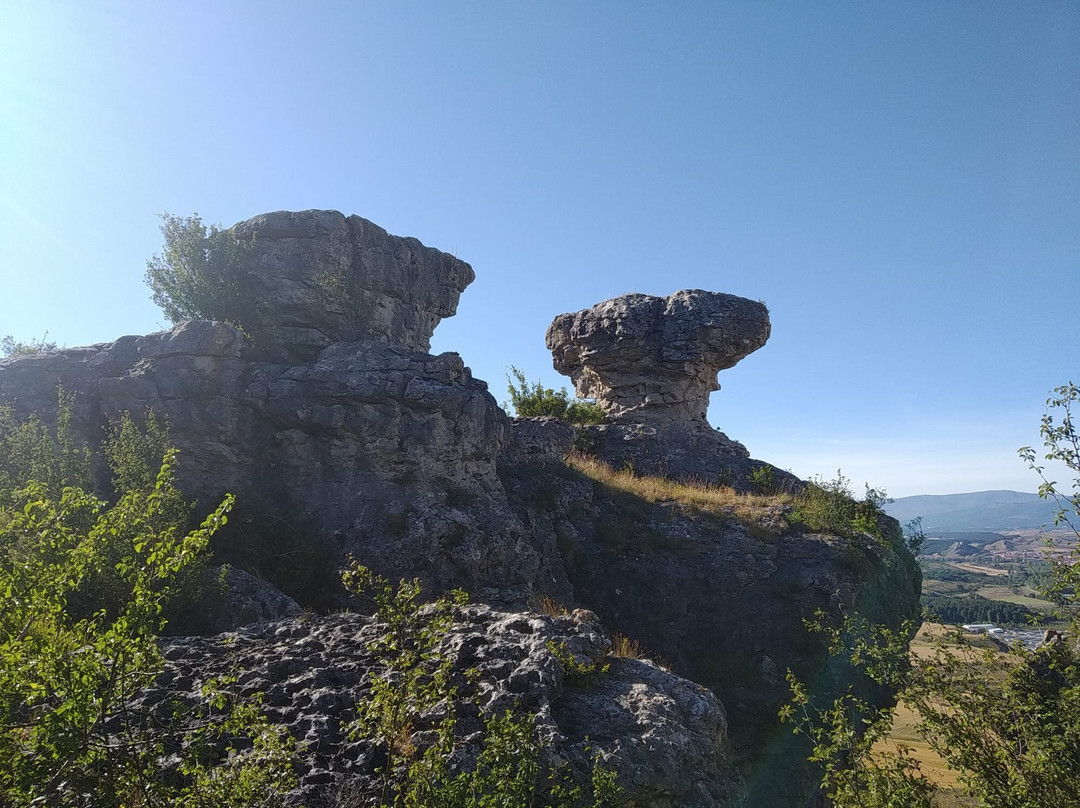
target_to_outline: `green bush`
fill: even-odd
[[[163,252],[148,259],[145,281],[152,291],[152,298],[171,322],[176,323],[189,319],[220,320],[250,330],[257,322],[255,315],[257,303],[244,294],[242,273],[252,243],[238,240],[233,231],[212,224],[208,229],[197,213],[186,218],[163,212],[161,230],[165,242]]]
[[[827,481],[820,477],[813,477],[796,497],[795,507],[789,515],[789,521],[803,525],[813,531],[847,537],[860,533],[867,533],[881,540],[896,543],[902,542],[903,538],[900,534],[885,536],[882,529],[882,523],[884,518],[883,505],[890,501],[883,491],[867,486],[863,501],[856,500],[850,487],[850,481],[838,470],[836,479]]]
[[[772,466],[762,465],[754,469],[751,473],[751,483],[754,490],[759,494],[766,495],[776,493],[777,487],[775,476],[775,471]]]
[[[267,784],[264,749],[285,749],[281,736],[260,723],[251,712],[237,711],[226,741],[227,758],[192,758],[193,744],[176,744],[174,727],[160,725],[129,706],[129,699],[153,680],[163,665],[155,637],[165,623],[164,612],[184,571],[206,557],[210,536],[224,521],[233,501],[229,497],[193,532],[180,531],[169,514],[175,493],[172,474],[175,452],[167,452],[152,489],[123,491],[112,506],[77,487],[66,486],[58,498],[51,495],[46,485],[30,480],[21,487],[0,492],[0,588],[5,600],[0,615],[0,804],[13,808],[35,805],[151,806],[268,805],[267,800],[243,800],[246,784],[260,783],[260,797],[271,791],[282,794],[293,784],[283,768]],[[78,616],[69,607],[70,597],[111,566],[129,597],[112,608]],[[167,744],[184,750],[181,783],[164,776],[159,764]],[[215,782],[226,799],[205,800],[200,784]],[[111,553],[117,548],[124,548],[117,561]]]
[[[255,705],[231,702],[220,694],[207,693],[203,702],[186,710],[202,724],[193,733],[131,708],[130,700],[163,669],[156,635],[186,614],[209,615],[214,611],[204,588],[209,574],[209,542],[233,504],[230,496],[191,532],[187,528],[192,509],[173,484],[174,450],[168,448],[168,426],[148,412],[143,428],[126,412],[110,427],[103,449],[114,479],[112,504],[89,492],[89,452],[74,442],[71,421],[72,399],[60,391],[56,427],[50,430],[38,417],[17,421],[10,408],[0,408],[0,595],[5,603],[0,613],[0,805],[10,808],[34,805],[124,807],[282,806],[284,794],[293,787],[291,746],[285,732],[269,725]],[[176,770],[166,773],[161,765],[167,750],[180,750]]]
[[[73,398],[58,387],[58,410],[55,428],[51,429],[35,415],[25,420],[18,420],[11,405],[0,405],[0,490],[10,490],[18,488],[32,480],[44,486],[50,496],[58,499],[65,485],[88,488],[90,484],[90,454],[88,449],[76,442],[72,427],[72,410]]]
[[[565,387],[558,391],[544,387],[540,381],[530,384],[522,371],[512,365],[508,377],[509,406],[503,405],[508,410],[512,407],[515,414],[522,417],[535,417],[550,416],[564,420],[579,426],[604,423],[606,419],[604,412],[595,402],[575,398],[571,399]]]
[[[48,340],[48,331],[44,331],[43,337],[30,340],[29,342],[17,341],[10,334],[0,339],[0,356],[31,356],[56,352],[58,348],[57,342]]]

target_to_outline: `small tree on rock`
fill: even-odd
[[[197,213],[187,218],[166,213],[161,214],[161,231],[165,241],[164,250],[147,261],[145,281],[152,291],[152,298],[173,324],[189,319],[222,320],[242,328],[253,324],[254,302],[245,299],[242,288],[243,269],[251,243],[240,240],[233,231],[215,224],[207,227]]]

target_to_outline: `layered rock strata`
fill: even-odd
[[[243,261],[226,267],[244,299],[256,304],[245,308],[245,327],[260,348],[283,351],[285,356],[307,360],[332,343],[373,340],[427,353],[433,331],[441,319],[455,314],[460,293],[476,278],[470,265],[449,254],[424,245],[415,238],[395,236],[366,219],[329,210],[265,213],[234,225],[232,232],[246,248],[238,253]]]
[[[696,290],[681,290],[665,298],[629,293],[575,313],[559,315],[548,328],[546,342],[553,355],[555,369],[571,378],[579,396],[593,399],[613,420],[652,423],[705,424],[709,393],[720,388],[715,375],[764,345],[770,334],[768,311],[762,303],[726,294]]]
[[[78,435],[92,446],[99,445],[109,424],[127,410],[139,419],[148,409],[168,421],[172,440],[178,449],[178,485],[206,510],[229,491],[238,495],[238,514],[260,513],[289,528],[294,539],[323,546],[325,584],[337,591],[334,570],[350,552],[391,578],[418,575],[435,591],[458,587],[495,602],[525,603],[541,585],[544,591],[568,600],[569,590],[553,550],[537,546],[508,506],[495,468],[507,438],[508,420],[482,382],[474,379],[457,354],[430,355],[375,341],[337,343],[323,350],[314,363],[294,365],[263,361],[236,329],[222,323],[191,321],[166,332],[40,356],[0,360],[0,401],[13,403],[18,415],[55,419],[58,384],[73,398],[74,422]],[[235,515],[223,540],[240,542],[246,520]],[[101,488],[108,488],[109,471],[101,466],[96,473]],[[328,609],[336,603],[329,593],[314,604]],[[253,530],[267,530],[265,517]]]

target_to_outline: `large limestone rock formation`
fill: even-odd
[[[80,437],[96,448],[109,422],[125,411],[165,415],[179,453],[178,482],[206,510],[228,490],[239,498],[219,548],[237,565],[270,578],[263,562],[280,558],[278,584],[286,587],[316,570],[321,577],[302,592],[287,590],[307,608],[334,607],[336,571],[349,552],[390,579],[420,576],[430,592],[463,586],[478,602],[521,608],[543,596],[593,609],[608,624],[673,661],[680,672],[712,688],[727,705],[736,759],[753,777],[753,807],[803,805],[811,780],[803,750],[791,750],[774,716],[787,695],[782,673],[789,668],[827,693],[842,692],[854,679],[849,671],[833,669],[819,635],[807,635],[802,622],[820,608],[833,618],[856,611],[894,626],[918,613],[919,574],[911,556],[866,537],[806,536],[786,520],[782,505],[754,517],[700,511],[684,502],[652,503],[593,481],[562,462],[571,445],[638,472],[729,483],[746,490],[754,470],[767,466],[707,423],[703,415],[717,374],[763,344],[770,330],[765,306],[727,295],[688,290],[664,299],[632,294],[556,320],[547,336],[559,367],[572,374],[579,393],[597,397],[613,421],[580,431],[556,421],[511,422],[457,354],[428,355],[428,341],[439,318],[451,314],[473,271],[457,259],[338,212],[270,213],[235,226],[243,238],[256,234],[242,278],[263,306],[252,346],[242,333],[223,323],[189,322],[166,332],[47,355],[0,359],[0,403],[13,404],[18,415],[55,419],[58,383],[74,398],[74,423]],[[725,723],[719,706],[689,683],[660,682],[658,670],[621,661],[585,694],[560,689],[541,656],[552,622],[476,611],[462,628],[486,673],[551,717],[551,737],[571,750],[586,733],[615,760],[636,805],[717,807],[737,804],[728,790]],[[180,691],[197,687],[196,674],[236,663],[250,671],[245,686],[265,694],[274,715],[332,752],[305,770],[306,787],[336,782],[338,756],[349,753],[340,723],[365,682],[351,655],[363,653],[364,623],[341,620],[265,624],[236,639],[178,642],[168,653],[175,677],[161,686]],[[243,612],[258,617],[292,610],[250,582]],[[326,278],[348,293],[328,304]],[[107,493],[109,472],[97,467],[98,485]],[[799,482],[773,468],[777,486]],[[497,634],[503,650],[484,656]]]
[[[127,410],[139,418],[148,410],[167,419],[173,443],[180,451],[177,470],[180,488],[209,509],[228,491],[238,495],[238,511],[226,529],[226,541],[265,540],[249,534],[276,526],[322,551],[326,588],[315,601],[324,608],[334,605],[334,568],[350,552],[388,576],[420,575],[436,591],[459,586],[493,601],[524,603],[542,582],[544,591],[567,599],[566,578],[550,568],[557,561],[553,549],[538,548],[508,506],[495,467],[507,438],[508,420],[482,381],[475,380],[456,352],[434,356],[376,341],[338,342],[323,350],[314,363],[296,365],[263,360],[232,326],[192,320],[166,332],[42,356],[0,360],[0,401],[12,402],[20,416],[55,417],[58,384],[74,398],[75,424],[80,436],[92,446],[99,444],[108,426]],[[234,564],[266,550],[225,547]],[[109,471],[98,468],[99,486],[108,487]],[[246,528],[248,514],[271,514]]]
[[[731,295],[699,290],[682,290],[664,298],[634,293],[608,300],[576,313],[558,315],[547,330],[546,343],[553,354],[555,370],[570,376],[579,396],[594,399],[612,419],[625,422],[704,424],[709,394],[719,388],[715,375],[764,345],[771,331],[766,305]]]
[[[575,603],[597,612],[611,630],[636,638],[645,648],[669,661],[679,674],[709,687],[726,706],[733,752],[747,778],[752,808],[792,808],[806,805],[817,784],[805,760],[809,751],[777,717],[790,695],[784,673],[790,668],[824,704],[851,686],[870,694],[868,683],[852,673],[842,655],[830,658],[821,634],[808,632],[803,621],[820,615],[836,624],[851,613],[896,628],[920,615],[920,576],[917,561],[902,548],[899,524],[886,517],[882,523],[887,542],[865,534],[845,537],[809,533],[788,521],[791,505],[758,505],[751,516],[740,516],[738,501],[728,509],[701,509],[680,500],[656,502],[572,471],[562,462],[532,451],[500,472],[512,503],[534,535],[545,535],[558,547],[575,592]]]
[[[375,340],[427,353],[431,336],[441,319],[455,314],[460,293],[476,278],[469,264],[412,238],[395,236],[364,218],[327,210],[308,210],[297,212],[281,211],[263,214],[239,223],[231,229],[241,243],[250,244],[245,263],[233,268],[244,297],[256,303],[245,326],[260,347],[283,350],[287,356],[307,359],[336,341]]]

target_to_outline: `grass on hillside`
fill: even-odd
[[[1014,593],[1009,586],[1001,585],[987,585],[976,590],[975,594],[993,600],[1018,604],[1040,612],[1054,612],[1057,608],[1054,603],[1030,595]]]
[[[970,563],[951,562],[947,565],[954,568],[991,577],[999,577],[1009,575],[1008,571],[1003,569]]]
[[[745,524],[754,525],[776,521],[795,504],[794,496],[786,493],[766,495],[737,493],[732,487],[680,482],[657,476],[636,475],[631,469],[615,469],[594,457],[573,453],[566,457],[566,464],[595,481],[610,488],[627,493],[653,504],[674,502],[704,511],[731,517]]]

